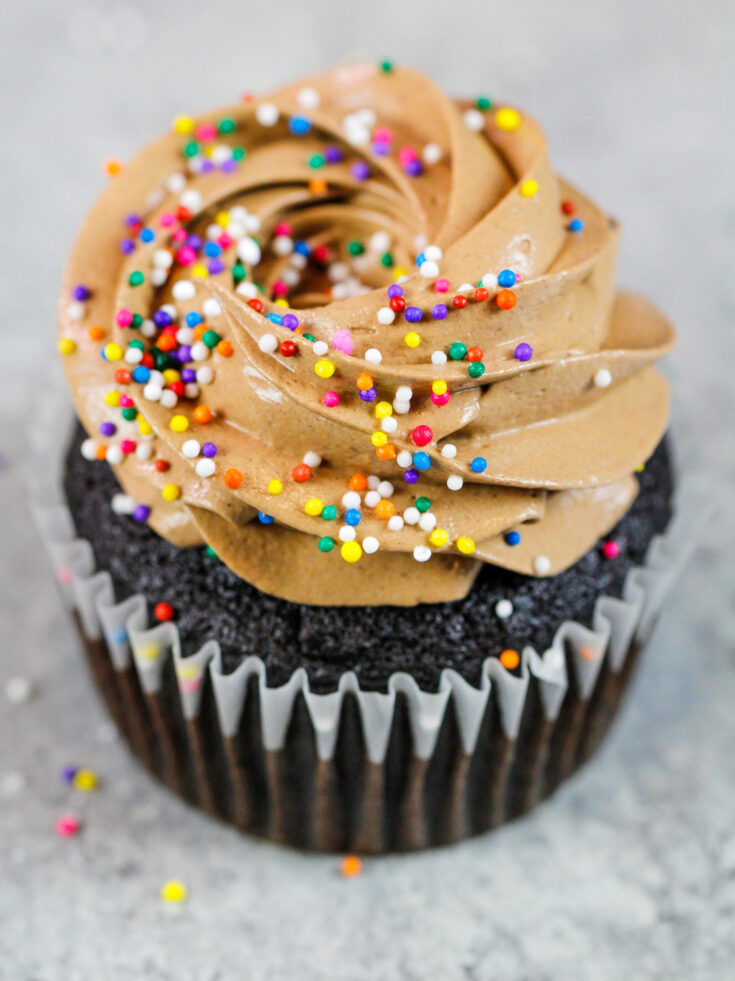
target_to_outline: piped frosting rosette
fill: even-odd
[[[89,435],[83,452],[113,464],[131,513],[179,546],[208,544],[238,575],[265,591],[297,602],[339,604],[406,604],[459,598],[467,592],[482,561],[530,575],[555,575],[576,561],[625,514],[638,489],[634,473],[655,449],[668,421],[668,388],[652,364],[673,344],[673,328],[648,302],[613,289],[618,229],[595,205],[551,173],[543,132],[525,114],[506,106],[452,102],[416,72],[370,65],[346,67],[196,120],[180,116],[169,133],[120,170],[91,212],[75,245],[62,294],[60,345],[78,413]]]

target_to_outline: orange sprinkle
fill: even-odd
[[[585,646],[580,648],[579,653],[580,658],[585,661],[593,661],[597,659],[598,653],[596,649],[589,647]]]
[[[509,289],[502,289],[496,296],[496,302],[498,307],[504,310],[508,310],[514,307],[517,301],[515,293]]]
[[[366,373],[361,373],[357,378],[357,387],[361,390],[367,390],[373,387],[374,381],[372,376]]]
[[[394,447],[391,443],[387,443],[376,448],[376,456],[382,461],[389,461],[396,458],[396,452]]]
[[[383,499],[378,502],[375,509],[377,517],[383,520],[387,520],[395,515],[396,511],[395,505],[388,499]]]
[[[193,415],[196,422],[204,425],[210,423],[213,417],[213,414],[210,408],[205,405],[199,405],[193,411]]]
[[[104,335],[104,329],[99,325],[94,325],[88,328],[88,333],[89,337],[93,340],[97,340],[101,339]]]
[[[505,649],[500,655],[499,659],[502,666],[508,670],[513,670],[519,665],[520,661],[519,653],[512,649]]]
[[[175,337],[170,334],[161,334],[156,341],[156,345],[161,351],[168,352],[172,350],[178,346],[178,343]]]
[[[104,172],[110,177],[117,176],[122,171],[123,167],[122,161],[117,158],[109,158],[104,161]]]
[[[216,349],[217,353],[224,357],[230,357],[233,353],[233,347],[231,342],[227,339],[223,339],[216,345]]]
[[[367,486],[367,479],[362,473],[354,473],[349,480],[349,486],[351,490],[359,492],[365,490]]]
[[[358,856],[352,855],[346,855],[341,862],[340,870],[342,875],[348,878],[351,878],[360,875],[362,871],[362,861]]]
[[[108,447],[104,444],[99,444],[96,449],[96,460],[103,460],[105,459]]]
[[[327,182],[323,179],[319,178],[312,178],[309,183],[309,189],[312,194],[318,195],[325,194],[328,188]]]
[[[201,340],[205,332],[209,329],[206,324],[200,323],[195,326],[194,331],[194,336],[196,340]]]
[[[225,471],[224,480],[227,487],[231,489],[238,489],[241,485],[243,481],[243,474],[238,470],[234,468],[230,468]]]

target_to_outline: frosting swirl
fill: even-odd
[[[515,109],[450,101],[425,77],[406,69],[385,71],[370,65],[346,67],[195,121],[186,118],[122,169],[91,211],[72,254],[62,294],[60,345],[79,416],[93,440],[85,450],[113,464],[121,485],[156,530],[181,546],[207,543],[237,574],[268,592],[303,603],[404,604],[457,598],[467,592],[482,560],[530,575],[553,575],[572,564],[618,521],[636,495],[634,472],[650,456],[665,430],[668,412],[668,386],[651,364],[673,344],[673,329],[648,302],[613,289],[618,229],[596,206],[553,174],[539,126]]]

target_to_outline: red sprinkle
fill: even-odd
[[[172,606],[166,602],[158,602],[154,609],[154,615],[156,619],[163,622],[173,619],[174,613]]]
[[[473,346],[467,350],[466,356],[466,360],[472,362],[482,361],[483,356],[483,352],[481,348],[476,346]]]
[[[395,296],[390,299],[389,304],[390,308],[395,312],[402,312],[406,307],[406,302],[404,298],[400,296]]]
[[[617,541],[613,540],[607,540],[602,547],[602,554],[607,559],[615,559],[620,553],[620,547]]]
[[[309,465],[302,463],[294,467],[291,474],[293,480],[300,483],[308,481],[313,474]]]
[[[259,313],[263,311],[263,303],[260,299],[256,298],[252,298],[248,301],[248,305],[254,310]]]
[[[467,306],[468,302],[466,297],[458,294],[453,298],[452,303],[455,308],[461,309]]]
[[[295,355],[297,350],[297,346],[293,341],[289,340],[284,340],[280,345],[279,349],[281,354],[285,357],[291,357]]]
[[[170,467],[170,463],[162,458],[157,458],[154,463],[155,469],[159,472],[166,472]]]
[[[418,446],[424,446],[429,444],[433,438],[433,431],[428,425],[419,425],[414,428],[411,434],[411,438],[414,444]]]
[[[479,302],[486,301],[489,297],[489,291],[484,287],[478,287],[474,293],[474,299]]]
[[[122,385],[126,385],[130,383],[132,379],[132,375],[130,371],[124,368],[120,368],[115,371],[114,377],[116,383]]]
[[[566,200],[561,203],[561,209],[563,213],[569,215],[573,214],[576,210],[576,205],[574,201]]]

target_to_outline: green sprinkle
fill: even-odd
[[[309,157],[307,162],[309,167],[313,169],[319,169],[325,165],[325,159],[323,155],[316,153]]]
[[[137,313],[133,315],[132,321],[130,327],[136,329],[141,327],[143,322],[143,316]]]
[[[394,264],[394,256],[389,252],[387,252],[382,255],[380,260],[381,264],[385,267],[392,267]]]
[[[309,333],[304,333],[303,336],[306,339],[312,342],[316,340],[315,336]]]
[[[145,278],[142,272],[137,270],[130,273],[128,280],[129,285],[135,287],[143,284]]]
[[[318,540],[318,547],[321,552],[327,553],[331,551],[334,547],[334,540],[328,536],[324,536]]]
[[[144,344],[141,340],[136,338],[130,341],[128,346],[131,348],[136,348],[139,350],[145,350]]]
[[[235,147],[232,152],[232,158],[239,161],[246,157],[246,151],[244,147]]]
[[[234,283],[237,284],[243,280],[246,275],[246,269],[242,264],[238,262],[232,268],[232,275]]]
[[[416,508],[422,513],[427,512],[431,506],[431,502],[429,498],[423,496],[416,499],[415,504]]]
[[[491,100],[486,96],[478,96],[475,102],[476,108],[483,112],[487,112],[491,108],[493,104]]]
[[[236,123],[234,119],[226,117],[218,122],[218,132],[221,134],[231,134],[236,128]]]
[[[449,348],[448,354],[450,359],[456,361],[460,361],[465,358],[467,351],[466,345],[460,342],[454,342]]]
[[[190,141],[185,144],[183,148],[183,153],[185,157],[192,158],[198,155],[199,151],[199,144],[195,141]]]
[[[332,505],[326,505],[323,509],[321,515],[323,519],[328,520],[332,520],[336,519],[338,512],[336,506]]]
[[[216,553],[212,548],[211,546],[207,545],[205,550],[207,555],[212,558],[218,561],[218,557]]]
[[[128,421],[133,421],[137,417],[138,411],[135,407],[125,407],[121,413],[123,418]]]
[[[358,256],[364,253],[365,249],[363,244],[357,240],[353,240],[348,243],[347,249],[348,253],[352,256]]]
[[[485,366],[481,361],[471,362],[468,368],[468,375],[473,378],[479,378],[484,374],[485,370]]]
[[[379,63],[379,67],[382,72],[387,74],[392,72],[394,68],[393,63],[388,60],[384,60]]]
[[[207,347],[211,349],[215,347],[221,338],[219,334],[211,329],[204,332],[202,340]]]

